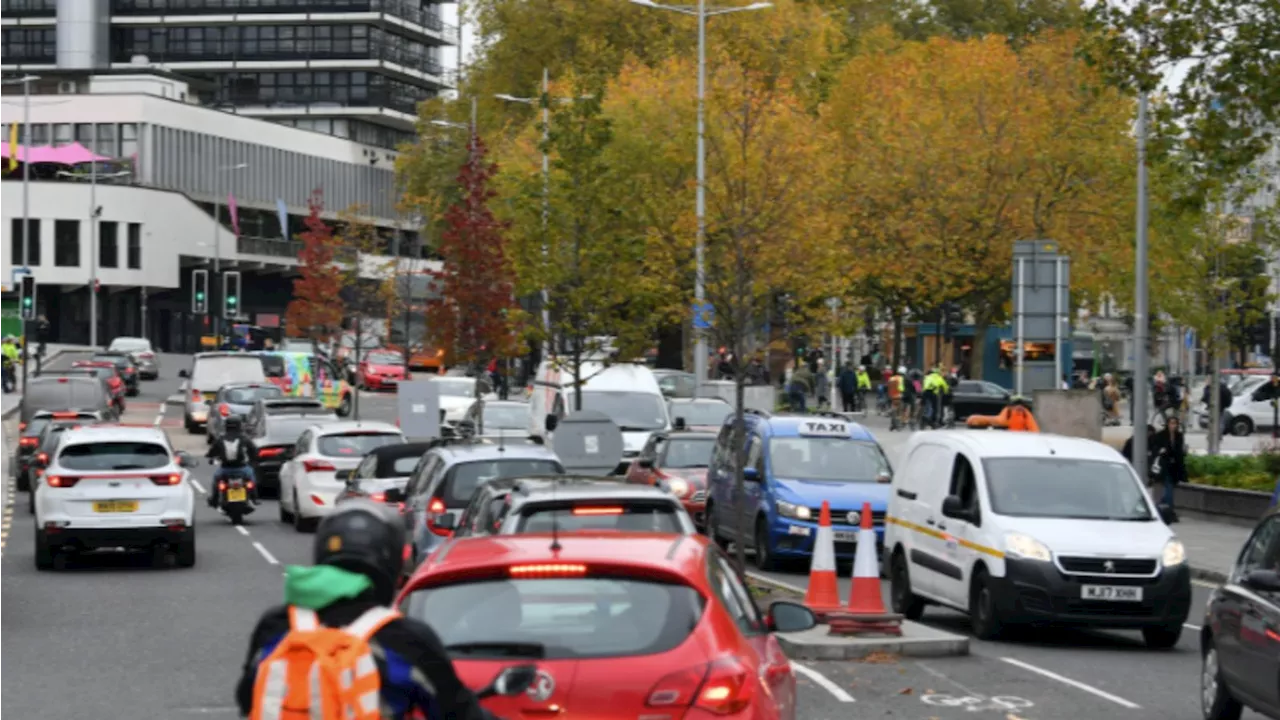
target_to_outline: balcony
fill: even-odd
[[[243,45],[233,42],[207,42],[200,44],[188,44],[163,51],[145,51],[134,47],[127,43],[117,43],[112,62],[125,63],[136,54],[146,54],[153,62],[164,63],[189,62],[243,62],[333,60],[380,60],[441,78],[445,72],[440,63],[423,54],[378,43],[370,43],[367,47],[323,50],[305,46],[297,42],[277,42],[256,41],[252,50],[246,50]]]
[[[16,18],[47,17],[56,15],[56,0],[1,0],[0,5],[0,16]]]

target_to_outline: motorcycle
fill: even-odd
[[[241,525],[245,516],[252,513],[256,509],[249,499],[249,491],[253,489],[253,484],[245,475],[234,470],[228,470],[228,474],[224,475],[217,483],[216,490],[217,494],[216,505],[219,510],[230,518],[233,525]]]

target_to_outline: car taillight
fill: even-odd
[[[26,422],[20,422],[18,428],[20,432],[25,431],[28,425]]]
[[[227,488],[227,482],[225,481],[219,481],[218,484],[218,489],[221,493],[221,491],[225,491]]]
[[[47,465],[49,458],[48,453],[41,452],[36,455],[36,462],[41,465]]]
[[[533,578],[580,577],[586,574],[587,568],[584,564],[568,563],[541,563],[537,564],[514,565],[509,568],[509,573],[514,577]]]
[[[268,448],[264,448],[258,451],[259,457],[274,457],[280,455],[284,452],[284,448],[274,447],[270,447]]]
[[[172,486],[180,484],[182,478],[181,474],[175,473],[151,476],[151,480],[155,485],[162,486]]]
[[[79,478],[59,475],[49,475],[46,479],[50,487],[67,488],[74,486],[78,482]]]
[[[144,352],[140,353],[138,357],[144,359],[152,359],[156,356],[151,352]]]
[[[79,414],[74,412],[56,412],[51,415],[55,419],[75,419],[79,417]]]
[[[611,507],[574,507],[571,513],[576,516],[592,516],[615,515],[620,515],[624,512],[622,507],[613,506]]]
[[[321,460],[307,460],[303,462],[304,471],[309,472],[334,471],[337,469],[330,462]]]
[[[20,440],[20,447],[36,447],[39,443],[39,439],[35,437],[22,437]]]
[[[203,396],[201,392],[193,389],[191,392],[191,398],[193,401],[197,401],[201,400]]]
[[[224,418],[229,417],[230,413],[230,409],[229,404],[223,403],[219,405],[219,411],[220,415]]]
[[[386,502],[386,493],[374,493],[370,495],[370,499],[376,502]]]
[[[444,537],[448,537],[452,535],[452,530],[437,527],[436,523],[446,513],[447,509],[443,500],[437,497],[432,499],[428,507],[428,511],[425,519],[425,523],[427,527],[433,534]]]
[[[709,664],[671,673],[663,677],[651,690],[646,704],[650,707],[688,707],[692,705],[717,715],[729,715],[741,712],[750,705],[754,691],[747,669],[735,658],[723,658]]]

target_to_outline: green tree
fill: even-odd
[[[462,192],[457,180],[457,171],[467,160],[467,135],[455,126],[469,123],[469,104],[435,98],[420,104],[416,126],[417,138],[415,142],[401,147],[401,153],[396,160],[397,182],[402,191],[398,206],[402,211],[419,215],[423,219],[422,236],[427,248],[437,248],[446,227],[445,211],[461,200]],[[440,119],[454,126],[437,124]]]

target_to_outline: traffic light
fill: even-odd
[[[943,336],[948,340],[952,339],[957,328],[964,323],[963,313],[959,303],[948,302],[943,304],[942,308],[943,322]]]
[[[241,284],[241,276],[239,272],[235,271],[224,272],[223,279],[224,317],[228,319],[233,319],[239,317],[239,303]]]
[[[20,312],[22,320],[34,320],[36,317],[36,282],[34,276],[30,274],[24,274],[21,279],[20,292]]]
[[[203,315],[208,313],[208,271],[204,269],[198,269],[193,271],[192,294],[192,314]]]

